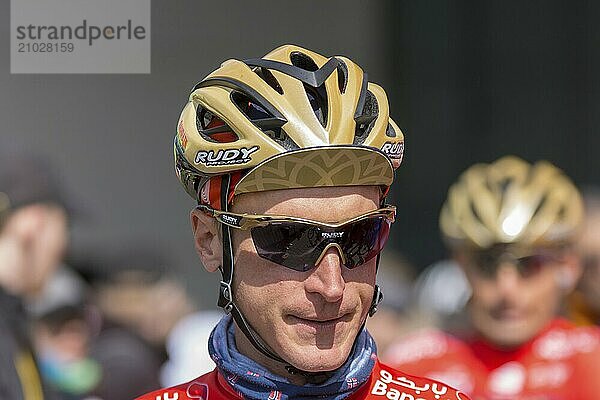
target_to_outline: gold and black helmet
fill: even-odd
[[[440,216],[440,228],[446,242],[451,248],[462,247],[472,247],[476,249],[485,249],[497,244],[516,244],[524,246],[551,246],[569,243],[574,239],[582,221],[583,213],[582,200],[579,192],[572,182],[562,171],[546,161],[540,161],[532,165],[521,159],[514,156],[507,156],[489,164],[476,164],[467,169],[450,188]]]
[[[404,140],[402,132],[389,116],[388,100],[383,88],[367,81],[367,76],[358,65],[347,58],[338,56],[328,58],[297,46],[285,45],[274,50],[262,58],[246,60],[228,60],[194,87],[179,119],[174,149],[177,175],[189,194],[198,200],[203,185],[213,177],[244,171],[234,182],[233,194],[279,189],[305,187],[359,185],[380,185],[387,188],[392,183],[394,169],[398,167],[403,156]]]

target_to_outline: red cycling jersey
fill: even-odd
[[[347,399],[351,400],[374,399],[411,400],[469,400],[468,396],[441,383],[427,378],[420,378],[408,375],[384,365],[377,361],[369,379],[366,383],[357,389],[355,393]],[[167,389],[158,390],[140,397],[135,400],[204,400],[243,399],[242,395],[235,392],[226,379],[216,369],[211,372],[200,377],[190,382]],[[274,391],[264,400],[279,400],[281,396],[280,392]],[[352,386],[353,382],[349,379],[347,384]]]
[[[600,330],[596,327],[578,327],[565,320],[557,319],[532,340],[516,349],[508,351],[496,348],[480,339],[462,340],[438,331],[432,331],[416,334],[392,346],[385,356],[390,365],[399,368],[409,373],[441,380],[462,390],[476,400],[594,400],[600,397]]]

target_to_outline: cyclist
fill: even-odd
[[[459,338],[435,331],[412,337],[394,347],[387,359],[391,364],[408,372],[447,380],[476,399],[558,399],[567,400],[596,399],[600,390],[600,335],[595,328],[579,328],[556,316],[561,303],[577,282],[581,270],[573,246],[582,220],[582,201],[574,184],[558,169],[544,160],[532,165],[517,157],[508,156],[489,164],[478,164],[467,169],[450,189],[440,216],[441,232],[455,259],[463,269],[473,292],[466,308],[473,331]]]
[[[600,324],[600,189],[593,187],[589,187],[583,194],[585,214],[585,220],[582,234],[580,239],[577,244],[578,255],[580,255],[583,272],[578,285],[575,290],[569,297],[569,315],[571,319],[579,325],[596,325]]]
[[[300,47],[285,45],[259,59],[229,60],[194,87],[189,101],[182,112],[175,141],[176,172],[187,191],[200,204],[190,213],[196,249],[206,270],[222,272],[218,303],[229,314],[218,323],[209,340],[209,351],[217,366],[214,371],[182,385],[148,394],[139,399],[281,399],[340,398],[455,399],[468,398],[442,383],[407,375],[379,363],[374,342],[364,327],[367,316],[374,313],[382,296],[375,283],[376,266],[396,210],[383,201],[403,156],[403,134],[390,117],[385,91],[368,80],[360,68],[346,57],[325,57]]]

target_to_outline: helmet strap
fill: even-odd
[[[372,301],[369,309],[368,316],[371,317],[376,313],[379,305],[382,302],[384,297],[383,292],[379,285],[375,284],[374,289],[374,291]],[[381,253],[380,252],[377,256],[376,261],[376,271],[378,271],[380,261],[380,257]]]
[[[375,284],[373,296],[371,304],[369,309],[368,316],[371,317],[376,313],[379,305],[383,300],[384,297],[383,292],[379,285]],[[376,272],[378,271],[381,257],[381,252],[378,252],[376,259]],[[386,193],[380,198],[380,207],[383,207],[385,204]],[[366,319],[363,323],[363,328],[366,323]]]

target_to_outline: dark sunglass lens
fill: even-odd
[[[521,276],[526,277],[530,277],[535,275],[539,273],[545,265],[552,261],[552,257],[547,256],[540,254],[536,254],[534,255],[528,256],[517,259],[517,266]]]
[[[256,249],[259,256],[278,264],[299,271],[306,271],[312,268],[319,254],[314,255],[316,248],[321,241],[321,231],[318,227],[308,224],[290,222],[291,223],[273,223],[266,226],[251,228],[251,235]]]
[[[343,238],[342,248],[346,258],[346,267],[351,269],[359,266],[367,262],[379,254],[386,242],[389,235],[390,222],[383,217],[377,217],[375,218],[368,218],[353,223],[345,228],[346,232]]]

